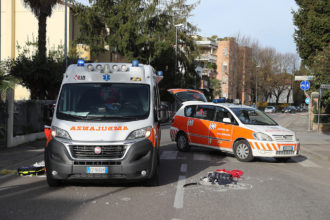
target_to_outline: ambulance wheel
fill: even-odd
[[[146,186],[154,187],[155,186],[159,186],[159,180],[160,166],[159,157],[157,157],[156,164],[156,169],[155,169],[153,174],[151,178],[146,181]]]
[[[177,146],[178,150],[184,152],[188,151],[190,147],[188,141],[187,136],[183,133],[179,133],[177,139]]]
[[[234,154],[236,158],[240,161],[245,162],[249,162],[253,160],[254,159],[251,148],[248,142],[244,140],[239,140],[241,141],[236,142],[234,146]]]

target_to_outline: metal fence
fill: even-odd
[[[27,101],[19,101],[15,102],[14,109],[14,125],[13,134],[14,136],[21,135],[29,134],[31,133],[42,132],[47,121],[47,117],[48,105],[54,104],[56,102],[53,100],[29,100]]]

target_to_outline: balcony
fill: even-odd
[[[202,54],[195,60],[202,61],[206,61],[212,63],[216,63],[217,59],[217,56],[212,54]]]
[[[213,48],[211,47],[216,48],[218,47],[218,46],[216,42],[215,41],[207,40],[202,40],[200,41],[196,41],[197,46],[200,47],[206,47]]]

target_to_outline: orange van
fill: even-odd
[[[171,140],[177,142],[177,147],[179,151],[188,151],[191,146],[196,146],[216,149],[233,153],[238,160],[246,162],[251,161],[256,157],[273,157],[279,160],[284,161],[299,154],[300,146],[299,142],[294,132],[278,125],[275,121],[262,112],[249,106],[224,103],[215,103],[195,101],[189,101],[184,103],[174,116],[170,130]]]

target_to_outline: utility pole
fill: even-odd
[[[178,45],[178,41],[177,43],[178,39],[178,35],[177,37],[178,33],[178,28],[184,25],[182,24],[178,24],[174,25],[176,29],[176,37],[175,52],[175,60],[174,75],[174,80],[175,80],[177,72],[177,61]]]

